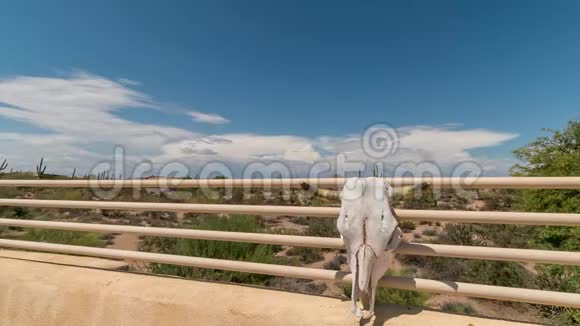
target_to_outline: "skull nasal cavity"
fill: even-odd
[[[368,217],[364,217],[363,220],[363,229],[362,227],[363,235],[363,243],[366,243],[367,236],[365,235],[367,234],[366,229],[367,225],[366,222]]]

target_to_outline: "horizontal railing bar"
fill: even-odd
[[[8,240],[0,239],[0,247],[31,250],[120,259],[214,269],[234,271],[296,278],[346,282],[352,282],[351,273],[310,268],[226,260],[186,256],[181,256],[143,252],[64,245],[14,240]],[[457,295],[502,300],[524,302],[539,304],[564,306],[580,308],[580,294],[505,287],[413,278],[385,276],[380,280],[380,286],[391,288]]]
[[[253,205],[200,204],[170,203],[126,202],[98,201],[39,200],[29,199],[0,199],[0,206],[40,207],[45,208],[109,209],[122,210],[183,212],[217,214],[247,214],[267,216],[277,215],[290,216],[303,216],[337,218],[340,208],[336,207],[273,206]],[[460,223],[546,225],[572,226],[580,226],[580,214],[554,213],[506,212],[478,211],[411,210],[402,209],[396,209],[395,211],[399,219],[411,221],[442,221]]]
[[[418,221],[426,221],[435,222],[440,221],[460,223],[502,224],[540,225],[569,226],[580,226],[580,214],[568,213],[521,212],[474,211],[429,210],[402,210],[396,210],[397,216],[403,220]]]
[[[152,227],[100,224],[44,221],[0,218],[0,226],[9,226],[72,231],[98,232],[101,233],[124,233],[148,236],[180,238],[188,239],[211,240],[268,244],[322,248],[343,249],[342,239],[338,238],[284,235],[261,233],[232,232],[208,230]]]
[[[244,187],[276,187],[303,188],[307,186],[326,188],[339,188],[344,185],[346,178],[298,178],[276,179],[184,179],[161,178],[157,179],[139,179],[99,180],[95,179],[73,180],[0,180],[0,187],[14,186],[19,187],[71,187],[75,188],[86,187],[100,187],[107,188],[111,187],[172,188],[214,188],[233,187],[237,188]],[[393,186],[410,186],[425,183],[431,183],[434,187],[471,189],[478,188],[511,189],[531,188],[538,189],[580,189],[580,177],[481,177],[477,178],[469,177],[464,178],[444,177],[433,178],[429,177],[397,177],[383,179]]]
[[[186,212],[216,214],[240,214],[271,215],[305,216],[322,217],[338,217],[338,208],[332,207],[314,207],[292,206],[271,206],[249,205],[206,204],[161,203],[139,202],[88,201],[50,200],[16,199],[0,199],[0,206],[40,207],[47,208],[67,208],[90,209],[106,209],[125,210],[148,211]]]
[[[492,247],[461,246],[418,243],[402,243],[395,252],[398,254],[423,256],[442,257],[473,259],[524,262],[569,265],[576,265],[580,266],[580,252],[555,251],[547,250],[525,249],[502,248]]]
[[[339,249],[344,248],[342,239],[336,238],[271,234],[255,233],[231,232],[204,230],[133,226],[102,224],[97,224],[11,219],[0,219],[0,226],[11,226],[33,228],[110,233],[127,233],[150,236],[184,238],[189,239],[212,240],[255,243],[279,245]],[[580,265],[580,253],[574,252],[484,247],[461,246],[411,243],[402,243],[394,253],[407,255],[434,256],[473,259],[494,260],[573,265]]]

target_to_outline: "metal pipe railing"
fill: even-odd
[[[226,260],[152,253],[76,246],[0,239],[0,247],[90,256],[169,264],[202,268],[216,269],[296,278],[348,282],[352,281],[350,273],[309,268]],[[483,285],[457,282],[430,280],[426,279],[384,276],[380,282],[380,286],[407,290],[414,290],[438,293],[511,301],[525,302],[539,304],[564,306],[580,308],[580,294]]]
[[[149,236],[241,242],[294,246],[339,249],[344,249],[343,241],[338,238],[251,233],[171,228],[148,227],[102,224],[97,224],[11,219],[0,219],[0,226],[10,226],[59,230],[110,233],[126,233]],[[573,265],[580,265],[580,253],[572,252],[541,250],[462,246],[415,243],[402,243],[394,253],[406,255],[433,256],[472,259],[494,260]]]
[[[340,208],[336,207],[271,206],[253,205],[198,204],[168,203],[124,202],[98,201],[39,200],[27,199],[0,199],[0,206],[9,206],[55,208],[104,209],[143,211],[158,211],[204,213],[213,214],[247,214],[267,216],[276,215],[338,218]],[[395,211],[399,219],[413,221],[442,221],[460,223],[511,224],[539,225],[580,226],[580,214],[554,213],[472,211],[416,210],[396,209]]]
[[[91,179],[81,180],[0,180],[0,187],[74,187],[78,188],[91,187],[101,187],[105,188],[116,187],[153,188],[167,187],[174,188],[216,188],[231,187],[235,188],[264,187],[276,187],[302,188],[309,186],[324,188],[341,188],[344,184],[347,178],[301,178],[279,179],[172,179],[160,178],[156,179],[104,180]],[[393,178],[384,178],[391,186],[410,186],[425,183],[431,184],[435,187],[470,189],[480,188],[501,189],[580,189],[580,177],[481,177],[477,178],[469,177],[464,178],[442,177],[395,177]]]

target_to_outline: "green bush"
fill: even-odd
[[[428,236],[435,236],[437,235],[437,231],[433,229],[425,229],[422,234]]]
[[[305,233],[310,236],[325,237],[340,237],[338,232],[335,219],[323,218],[313,217],[309,219],[308,227]]]
[[[461,277],[461,281],[500,286],[518,287],[525,288],[533,285],[533,275],[518,263],[511,262],[495,261],[469,260],[467,265],[468,271]]]
[[[546,290],[551,290],[561,292],[580,293],[580,267],[576,266],[548,265],[543,265],[536,267],[538,274],[536,281],[536,285],[540,288]],[[580,325],[580,309],[557,306],[541,306],[541,310],[546,317],[556,320],[561,325]]]
[[[105,243],[100,239],[101,235],[93,233],[70,231],[49,230],[39,229],[31,229],[27,232],[17,238],[21,240],[44,242],[52,243],[73,245],[95,247],[102,247]]]
[[[424,307],[426,303],[430,296],[428,293],[406,290],[395,289],[377,288],[376,298],[376,302],[379,303],[395,304],[404,305],[411,305],[415,306]],[[352,293],[352,289],[351,286],[346,286],[346,285],[342,287],[344,295],[350,297]]]
[[[550,135],[539,137],[528,144],[514,151],[514,156],[523,164],[517,164],[512,167],[512,174],[516,176],[580,176],[580,120],[570,121],[564,130],[549,130]],[[518,210],[542,212],[580,213],[580,190],[536,189],[517,191],[513,206]],[[576,251],[580,251],[580,227],[563,227],[551,226],[549,227],[537,227],[534,235],[528,237],[531,247],[546,249]],[[563,266],[545,265],[537,268],[538,274],[536,284],[543,289],[576,293],[580,292],[580,267],[574,266]],[[564,325],[580,324],[580,309],[558,307],[542,306],[541,309],[544,315],[555,320]]]
[[[4,218],[25,219],[32,219],[31,209],[23,207],[0,207],[0,218]]]
[[[453,281],[457,280],[461,280],[466,273],[469,269],[467,260],[461,259],[442,257],[417,257],[417,259],[423,260],[424,272],[428,278],[438,279],[443,280],[449,280]]]
[[[446,312],[462,314],[467,315],[474,315],[477,313],[475,309],[470,305],[465,303],[446,303],[446,304],[442,306],[442,310]]]
[[[465,246],[480,246],[485,245],[485,238],[481,236],[482,232],[479,225],[467,224],[456,224],[450,223],[445,225],[444,229],[445,231],[444,237],[454,244]]]
[[[433,194],[433,190],[430,184],[424,183],[419,186],[421,187],[416,188],[412,191],[407,193],[403,196],[403,208],[410,209],[432,209],[436,208],[437,204],[434,198]]]
[[[179,255],[222,259],[266,263],[272,263],[276,262],[274,255],[278,248],[277,246],[249,243],[241,243],[221,241],[178,239],[174,239],[150,237],[145,237],[141,244],[140,250],[161,253]],[[174,275],[182,277],[253,284],[264,284],[271,276],[219,270],[204,269],[182,266],[155,264],[150,264],[150,270],[154,273]],[[264,232],[264,227],[258,218],[252,216],[212,217],[199,216],[192,220],[194,229],[216,230],[238,232]]]
[[[424,307],[427,301],[430,297],[429,293],[415,291],[395,289],[389,289],[378,287],[376,294],[376,303],[386,303],[404,305],[410,305]],[[352,293],[352,286],[342,285],[343,292],[346,296],[350,297]],[[409,274],[405,271],[398,273],[394,273],[389,271],[385,275],[406,275]]]
[[[432,257],[410,256],[400,255],[399,259],[403,264],[408,265],[415,266],[422,269],[422,276],[432,279],[467,282],[491,285],[517,287],[534,287],[534,275],[517,263],[511,262],[472,260],[442,257]]]
[[[426,301],[429,299],[430,295],[424,292],[413,291],[396,289],[391,289],[379,288],[377,292],[376,297],[377,302],[383,303],[387,303],[403,305],[409,305],[418,306],[422,307],[426,305]]]

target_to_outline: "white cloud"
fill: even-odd
[[[163,148],[165,159],[174,158],[185,160],[192,158],[196,158],[197,154],[204,150],[210,150],[212,154],[223,159],[239,162],[258,159],[311,162],[321,158],[319,153],[315,151],[311,140],[302,137],[292,136],[267,136],[252,134],[224,134],[222,135],[203,136],[166,144]]]
[[[230,122],[229,120],[217,114],[209,113],[205,113],[197,111],[191,111],[187,114],[191,116],[191,117],[193,121],[212,124],[225,124]]]
[[[152,160],[157,165],[176,160],[195,166],[207,161],[220,160],[239,166],[253,160],[273,160],[289,162],[292,166],[305,167],[320,160],[328,160],[342,153],[350,160],[370,161],[362,150],[360,135],[346,135],[339,137],[327,137],[323,135],[311,138],[292,135],[263,135],[252,133],[221,134],[209,135],[174,127],[163,126],[152,123],[140,123],[121,118],[115,112],[130,108],[144,108],[167,112],[162,105],[153,101],[151,97],[133,89],[139,83],[125,79],[116,81],[85,73],[76,73],[68,77],[55,78],[41,77],[17,77],[0,80],[0,119],[8,119],[36,126],[42,134],[36,133],[0,132],[0,159],[7,157],[12,168],[33,170],[40,157],[44,157],[52,172],[69,171],[73,168],[88,169],[100,160],[110,159],[113,146],[118,144],[125,148],[129,161]],[[454,125],[445,125],[440,127],[420,126],[399,127],[400,147],[397,152],[385,158],[384,162],[391,165],[407,161],[419,162],[428,160],[444,166],[449,166],[464,160],[476,160],[489,170],[497,174],[505,174],[509,160],[472,155],[472,149],[497,146],[517,136],[516,134],[483,129],[467,129]],[[185,113],[195,121],[222,125],[230,121],[217,114],[190,111]]]
[[[388,155],[383,159],[387,162],[394,163],[405,161],[423,161],[430,160],[442,163],[451,163],[459,161],[473,159],[468,150],[497,146],[518,136],[517,134],[500,132],[484,129],[476,129],[458,130],[452,127],[408,126],[397,129],[400,144],[397,152]],[[319,137],[318,144],[325,150],[332,153],[345,153],[351,159],[369,159],[362,149],[360,135],[351,135],[344,137]]]
[[[484,129],[466,129],[460,130],[453,126],[446,125],[441,127],[419,126],[409,126],[398,128],[399,144],[398,150],[387,155],[378,161],[383,163],[388,170],[392,171],[395,167],[408,162],[415,164],[426,162],[435,163],[440,169],[442,174],[448,173],[461,162],[475,161],[483,169],[483,173],[490,175],[505,175],[513,161],[507,158],[491,158],[483,156],[474,156],[470,151],[481,148],[494,147],[502,144],[517,137],[516,133],[507,133]],[[343,137],[320,137],[317,142],[318,146],[328,153],[331,157],[339,153],[344,154],[349,161],[375,162],[363,151],[361,143],[363,140],[360,135],[350,135]]]

